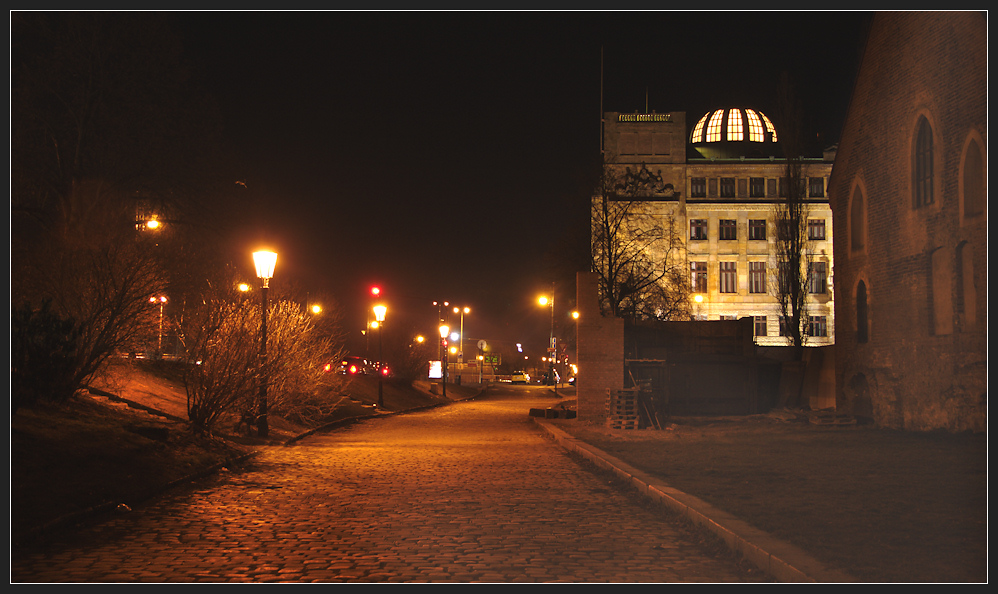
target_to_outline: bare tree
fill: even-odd
[[[40,312],[38,303],[49,303],[49,314],[74,325],[78,342],[67,380],[57,399],[87,383],[113,354],[130,348],[152,321],[148,299],[164,289],[167,276],[160,265],[156,243],[136,232],[134,193],[140,187],[170,188],[187,176],[198,151],[208,143],[188,143],[186,132],[200,129],[188,108],[197,102],[178,99],[184,92],[178,40],[162,16],[101,13],[17,12],[11,16],[11,300]]]
[[[610,164],[605,163],[591,207],[591,269],[598,274],[599,293],[603,309],[612,316],[639,319],[677,319],[688,314],[689,280],[685,271],[682,254],[683,242],[674,216],[656,212],[647,200],[662,188],[662,179],[643,167],[634,173],[628,168],[621,174]]]
[[[260,354],[261,305],[251,300],[242,299],[234,293],[231,282],[220,282],[198,310],[189,316],[185,334],[193,364],[185,376],[189,418],[196,429],[209,433],[224,418],[245,419],[247,427],[255,426],[260,381],[265,377],[268,387],[268,409],[270,413],[303,424],[315,423],[331,412],[336,402],[328,396],[344,382],[334,368],[326,366],[341,359],[342,350],[329,335],[320,332],[298,302],[276,299],[268,308],[267,358],[261,363]]]
[[[784,73],[779,89],[779,108],[777,114],[782,145],[786,159],[783,178],[781,182],[781,198],[774,206],[774,217],[777,234],[775,245],[777,272],[774,289],[779,305],[788,342],[797,352],[797,357],[801,356],[806,337],[808,278],[812,263],[812,247],[808,235],[809,207],[807,201],[807,178],[802,156],[803,146],[800,130],[802,114],[787,75]]]
[[[223,417],[232,413],[253,410],[252,404],[257,392],[257,358],[259,334],[259,310],[245,304],[216,298],[205,303],[197,322],[186,334],[190,342],[188,348],[193,360],[184,378],[187,400],[188,417],[195,430],[210,434],[215,426]]]
[[[19,240],[12,242],[12,301],[30,308],[40,303],[49,303],[53,314],[73,325],[77,345],[70,368],[66,368],[65,391],[50,396],[60,401],[91,381],[113,354],[130,351],[137,337],[147,333],[154,320],[149,307],[149,298],[163,288],[164,282],[152,245],[136,234],[126,203],[118,193],[108,190],[100,183],[76,183],[73,190],[78,204],[87,206],[74,223],[60,226],[59,232],[42,232],[29,236],[19,232]]]

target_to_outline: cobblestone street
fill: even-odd
[[[547,406],[551,400],[532,388],[506,388],[483,398],[425,411],[374,419],[305,439],[291,446],[270,448],[246,464],[189,488],[176,491],[49,545],[45,552],[27,552],[12,560],[11,582],[427,582],[730,582],[765,579],[746,575],[728,556],[714,556],[692,540],[666,514],[580,466],[529,419],[529,408]]]

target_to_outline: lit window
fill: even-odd
[[[808,281],[808,287],[809,293],[816,294],[822,294],[826,293],[827,287],[827,275],[825,262],[813,262],[809,264]]]
[[[706,178],[699,177],[699,178],[691,178],[691,197],[697,197],[702,198],[707,196],[707,187]]]
[[[754,336],[767,336],[767,316],[753,316],[754,322]]]
[[[690,219],[690,240],[707,240],[707,219]]]
[[[767,116],[760,112],[760,116],[761,116],[765,124],[766,128],[771,134],[773,142],[778,142],[777,134],[774,126]]]
[[[737,287],[736,262],[720,262],[719,293],[736,293]]]
[[[809,177],[809,197],[824,197],[824,177]]]
[[[807,335],[813,337],[823,337],[827,336],[826,316],[808,316]]]
[[[749,292],[756,294],[763,294],[767,292],[766,283],[766,262],[749,262]]]
[[[733,240],[737,239],[737,231],[736,220],[728,219],[721,219],[719,222],[719,239],[724,240]]]
[[[732,109],[728,112],[727,137],[727,141],[742,141],[744,136],[741,113],[740,109]]]
[[[721,178],[721,197],[728,198],[734,198],[736,195],[736,187],[735,178]]]
[[[702,142],[702,133],[708,117],[710,114],[708,113],[703,116],[696,125],[692,134],[691,138],[691,142],[694,143]]]
[[[747,117],[749,128],[749,140],[753,142],[761,142],[765,141],[763,124],[757,113],[750,109],[746,109],[745,112]]]
[[[808,240],[825,240],[825,219],[808,219]]]
[[[691,283],[693,292],[700,293],[705,293],[707,290],[707,267],[706,262],[691,262]]]
[[[706,133],[706,142],[719,142],[721,139],[721,126],[724,114],[724,110],[716,110],[709,121]]]

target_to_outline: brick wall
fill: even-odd
[[[888,427],[911,429],[986,430],[987,212],[965,217],[963,210],[963,165],[969,142],[979,141],[987,161],[987,24],[980,12],[880,12],[874,18],[829,185],[835,230],[836,395],[838,407]],[[914,207],[913,161],[917,124],[922,116],[930,123],[933,134],[933,204]],[[860,285],[867,291],[866,340],[861,340],[859,295]],[[864,233],[855,218],[857,191],[865,198]],[[861,249],[854,249],[853,235],[866,238]],[[967,307],[974,307],[976,315],[968,316]]]
[[[608,390],[618,390],[624,388],[624,320],[617,318],[604,318],[600,313],[598,298],[598,275],[590,272],[578,272],[577,279],[578,333],[577,418],[581,423],[602,423],[605,419],[605,407]]]

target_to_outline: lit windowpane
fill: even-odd
[[[728,113],[727,136],[727,141],[742,141],[744,137],[743,127],[742,123],[741,110],[737,109],[731,109]]]
[[[745,110],[748,121],[749,129],[749,140],[753,142],[764,142],[764,131],[762,123],[757,113],[749,108]]]
[[[724,110],[717,110],[711,117],[708,124],[706,135],[706,142],[719,142],[721,139],[721,126],[724,114]]]
[[[771,133],[773,142],[778,142],[777,134],[774,126],[767,116],[760,112],[760,114],[765,123],[767,130]]]
[[[702,133],[708,117],[710,114],[708,113],[703,116],[696,125],[692,134],[691,142],[695,143],[702,142]]]

